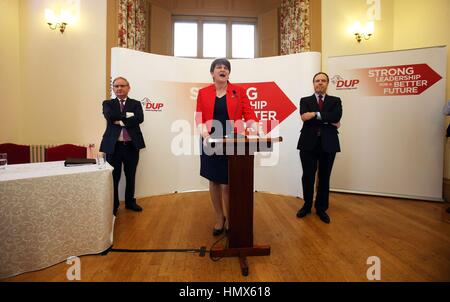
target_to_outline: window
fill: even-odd
[[[209,58],[225,57],[230,58],[254,58],[256,55],[256,19],[247,18],[195,17],[173,16],[173,27],[174,31],[173,40],[173,52],[174,56],[186,57]]]
[[[211,23],[203,23],[203,57],[226,57],[227,49],[226,40],[226,24],[222,23],[223,24]]]
[[[255,58],[255,26],[251,24],[232,24],[232,58]]]
[[[197,23],[193,22],[176,22],[174,25],[174,56],[191,57],[197,57],[197,37],[198,27]]]

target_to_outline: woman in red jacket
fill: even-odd
[[[202,146],[200,175],[209,180],[209,190],[216,217],[213,232],[214,236],[221,235],[226,227],[227,230],[227,219],[229,208],[228,163],[227,155],[223,154],[211,154],[207,149],[206,142],[209,137],[214,137],[219,138],[236,133],[244,133],[246,125],[255,131],[257,130],[257,119],[246,95],[246,91],[241,87],[232,84],[228,81],[231,70],[231,64],[226,58],[213,60],[210,71],[214,84],[199,90],[197,99],[196,120],[203,142]]]

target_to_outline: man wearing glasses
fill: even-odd
[[[125,199],[125,208],[134,211],[139,212],[143,210],[137,203],[134,197],[135,187],[135,178],[136,170],[139,159],[139,150],[146,147],[139,125],[144,121],[143,109],[139,101],[129,98],[128,95],[130,88],[129,82],[123,77],[116,77],[113,82],[113,91],[117,98],[103,101],[103,114],[107,122],[107,126],[100,147],[100,151],[106,153],[106,159],[114,168],[113,174],[114,186],[114,203],[113,214],[116,215],[119,207],[118,185],[121,177],[122,165],[123,163],[126,180]]]

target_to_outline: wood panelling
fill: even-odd
[[[279,55],[279,15],[278,10],[281,4],[281,0],[169,0],[165,1],[161,0],[150,0],[151,5],[150,44],[148,48],[150,52],[165,55],[172,55],[172,16],[184,15],[199,16],[213,16],[242,17],[257,18],[257,55],[260,57],[275,56]],[[321,0],[311,0],[310,21],[311,19],[311,50],[321,52]],[[108,45],[117,45],[117,33],[117,26],[108,25],[108,36],[113,37],[108,39]],[[117,8],[117,0],[108,0],[108,13],[114,14],[113,5],[109,4],[114,2]],[[112,16],[108,20],[108,24],[113,24]],[[107,90],[109,91],[109,78]]]
[[[110,81],[111,69],[111,48],[118,46],[118,7],[118,0],[107,0],[107,42],[106,40],[107,45],[106,50],[107,48],[106,57],[106,80],[105,95],[105,99],[109,99],[111,95],[111,85]]]
[[[230,10],[230,1],[216,0],[206,0],[208,1],[203,0],[202,2],[201,0],[201,5],[199,8],[199,9],[204,10],[216,10],[225,11]],[[248,0],[245,0],[241,2],[248,2]]]
[[[152,5],[158,6],[170,11],[174,15],[184,15],[207,16],[218,16],[241,17],[255,17],[259,14],[278,7],[280,6],[281,0],[173,0],[169,1],[157,0],[151,0]]]
[[[202,6],[202,0],[173,0],[172,3],[172,5],[170,9],[173,10],[174,8],[181,9],[200,9]],[[208,1],[206,2],[210,2],[212,1]]]
[[[262,12],[268,11],[273,9],[278,8],[281,6],[281,0],[259,0],[258,2],[262,9],[261,13]]]
[[[311,51],[323,52],[322,51],[322,39],[321,30],[322,32],[321,25],[321,0],[310,0],[310,22],[311,30],[310,28],[311,46]]]
[[[278,9],[275,8],[262,14],[258,16],[258,24],[259,46],[259,57],[277,56],[279,53],[279,18]]]
[[[244,1],[240,0],[231,0],[230,3],[230,9],[236,11],[238,10],[250,12],[256,10],[261,11],[263,7],[261,1],[249,0]]]
[[[172,25],[171,12],[161,7],[156,5],[151,5],[151,21],[150,52],[152,53],[164,55],[172,55],[171,42],[172,44]]]
[[[207,16],[216,17],[220,16],[245,18],[246,17],[258,19],[257,27],[257,39],[256,56],[275,56],[279,54],[279,32],[278,9],[282,0],[194,0],[185,1],[181,0],[164,1],[156,0],[151,0],[151,44],[150,51],[154,53],[168,55],[172,55],[172,16]]]
[[[172,9],[173,5],[173,3],[171,3],[175,0],[149,0],[149,3],[152,5],[156,5],[170,11]],[[201,0],[196,0],[199,1]]]

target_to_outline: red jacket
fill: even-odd
[[[242,121],[243,118],[246,122],[259,122],[259,121],[250,105],[250,102],[247,96],[244,88],[228,83],[226,96],[227,108],[229,119],[235,121],[235,131],[238,133],[244,133],[244,124]],[[213,84],[199,90],[197,98],[196,121],[197,125],[201,123],[205,123],[209,132],[211,131],[212,121],[214,113],[214,109],[216,94],[215,84]]]

